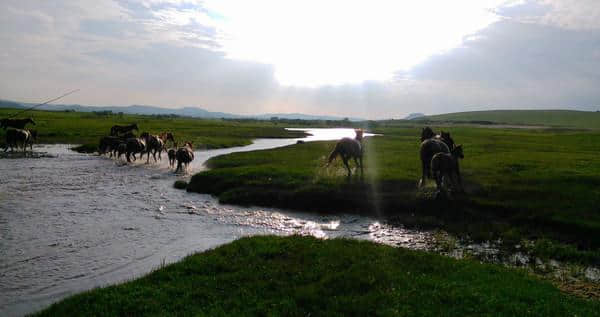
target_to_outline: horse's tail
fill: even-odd
[[[337,143],[334,149],[330,154],[328,158],[328,161],[327,165],[328,165],[336,158],[339,153],[340,155],[340,143]]]

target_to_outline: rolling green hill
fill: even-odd
[[[600,128],[600,112],[579,111],[567,110],[494,110],[490,111],[484,111],[462,112],[428,116],[424,118],[420,118],[414,121],[427,120],[441,122],[468,123],[486,123],[486,122],[498,124],[521,125],[541,125],[559,127],[584,128],[585,129],[589,128],[594,129]]]

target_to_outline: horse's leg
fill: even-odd
[[[439,171],[435,171],[433,177],[434,175],[436,183],[437,191],[441,191],[443,190],[442,179],[442,173]]]
[[[351,175],[351,170],[348,163],[348,158],[346,156],[342,156],[342,158],[343,162],[346,167],[348,171],[348,177],[352,176]]]
[[[426,180],[427,175],[427,171],[428,167],[425,161],[426,160],[422,160],[422,176],[420,180],[419,179],[418,187],[421,188],[424,184]]]

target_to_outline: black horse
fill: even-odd
[[[438,153],[450,153],[455,147],[455,143],[449,132],[442,131],[440,135],[436,135],[430,127],[424,127],[421,136],[422,141],[420,149],[420,157],[422,165],[422,176],[418,184],[419,187],[423,186],[427,178],[431,178],[431,160],[434,155]]]
[[[0,120],[0,127],[4,129],[5,130],[10,127],[18,129],[24,129],[25,125],[29,123],[35,125],[35,123],[32,118],[18,119],[6,119],[6,118]]]
[[[123,134],[129,132],[133,130],[139,131],[136,123],[132,123],[134,124],[127,125],[125,126],[115,125],[112,127],[111,128],[110,135],[113,136],[119,136],[119,134]]]
[[[183,147],[180,147],[176,152],[177,167],[175,172],[177,173],[181,171],[182,171],[184,164],[186,170],[189,164],[189,163],[193,161],[194,159],[193,145],[192,142],[185,142]]]

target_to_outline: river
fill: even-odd
[[[185,179],[202,170],[204,162],[211,157],[229,153],[274,148],[296,143],[299,139],[256,139],[252,145],[225,149],[195,151],[195,160],[189,167],[187,175],[177,176],[169,168],[165,154],[161,162],[147,165],[140,162],[129,164],[102,156],[82,154],[71,151],[69,145],[41,145],[33,148],[37,152],[46,152],[50,157],[0,160],[0,316],[19,316],[36,311],[67,296],[96,287],[109,285],[141,276],[164,264],[172,263],[187,255],[224,244],[244,236],[262,234],[307,234],[323,238],[352,237],[417,249],[427,249],[432,234],[387,226],[371,218],[353,215],[328,216],[270,208],[243,207],[220,204],[211,196],[173,189],[175,179]],[[300,140],[308,141],[331,140],[354,135],[353,129],[302,129],[313,135]]]

